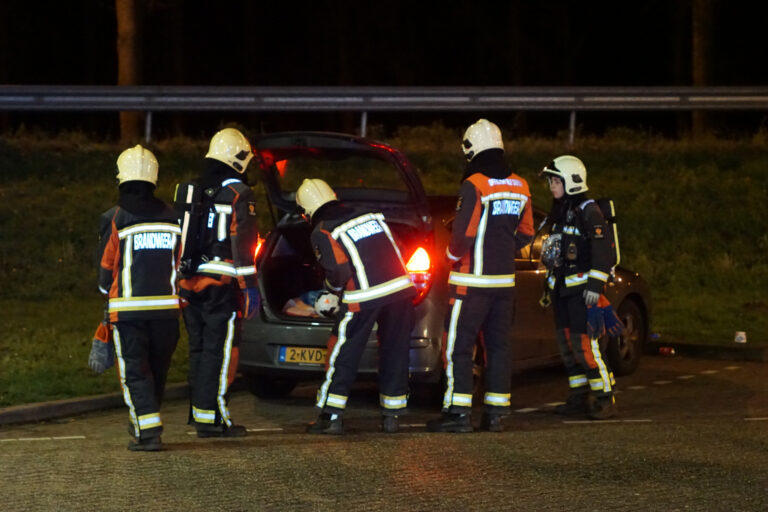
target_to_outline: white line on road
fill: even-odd
[[[63,436],[53,437],[54,440],[69,440],[82,439],[86,439],[86,437],[81,435],[77,436]]]
[[[629,386],[628,389],[633,390],[641,390],[646,388],[646,386],[640,385],[637,385],[633,386]]]
[[[538,408],[524,408],[520,409],[513,411],[519,413],[524,413],[533,412],[538,410]]]
[[[768,421],[768,417],[746,417],[748,418],[744,418],[745,421]]]
[[[554,407],[565,404],[565,402],[559,401],[557,402],[553,402],[545,404],[545,406]]]
[[[250,432],[271,432],[269,431],[276,432],[281,432],[285,429],[277,427],[273,427],[271,428],[248,428],[247,431]]]
[[[740,366],[728,366],[723,369],[731,371],[735,370],[740,369]]]
[[[426,423],[415,423],[411,424],[404,424],[400,425],[401,427],[410,428],[417,428],[426,427]]]
[[[53,438],[49,437],[41,437],[37,438],[20,438],[17,440],[22,441],[37,441],[50,440]]]
[[[566,420],[562,422],[565,424],[601,424],[616,423],[620,423],[624,420]]]
[[[672,382],[673,381],[665,380],[660,380],[658,381],[654,381],[653,384],[658,385],[662,385],[671,384]]]
[[[678,376],[675,378],[682,380],[687,379],[691,379],[695,377],[695,375],[680,375],[682,376]]]
[[[715,374],[719,372],[719,370],[703,370],[705,371],[701,371],[700,374],[704,374],[707,375],[711,374]]]
[[[622,422],[629,423],[650,423],[653,421],[650,419],[625,419],[627,420],[622,420]]]
[[[0,439],[0,442],[10,442],[17,441],[17,439]]]

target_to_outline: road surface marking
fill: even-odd
[[[247,431],[250,432],[270,432],[268,431],[276,432],[280,432],[284,430],[285,429],[277,427],[273,427],[271,428],[248,428]]]
[[[695,377],[695,375],[680,375],[682,376],[678,376],[675,378],[682,380],[687,379],[691,379]]]
[[[628,423],[651,423],[652,421],[652,419],[625,419],[627,420],[622,420],[623,422]]]
[[[10,442],[17,441],[17,439],[0,439],[0,442]]]
[[[53,437],[53,440],[67,440],[82,439],[86,439],[86,437],[81,435],[77,436],[63,436]]]
[[[658,381],[654,381],[653,384],[658,385],[662,385],[671,384],[672,382],[673,381],[665,380],[660,380]]]
[[[641,390],[646,388],[646,386],[640,385],[637,385],[633,386],[629,386],[628,389],[633,390]]]
[[[565,424],[601,424],[616,423],[620,423],[624,420],[614,420],[566,420],[562,422]]]
[[[414,423],[412,424],[402,424],[401,427],[410,428],[417,428],[426,427],[426,423]]]
[[[715,374],[719,372],[719,370],[703,370],[705,371],[701,371],[700,374],[704,374],[707,375],[711,374]]]
[[[555,407],[560,405],[564,405],[566,403],[564,402],[561,401],[557,402],[553,402],[545,404],[545,406],[551,407]]]
[[[515,412],[520,413],[524,413],[533,412],[538,410],[538,408],[524,408],[516,410],[515,411]]]
[[[768,417],[746,417],[748,418],[744,418],[745,421],[768,421]]]
[[[740,369],[740,366],[728,366],[723,369],[731,371],[735,370]]]
[[[22,441],[36,441],[51,440],[51,437],[40,437],[38,438],[20,438],[17,440]]]

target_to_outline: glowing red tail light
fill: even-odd
[[[423,247],[418,247],[411,256],[406,265],[406,267],[417,290],[417,295],[414,299],[414,305],[422,301],[428,292],[431,285],[432,278],[431,267],[431,260],[427,251]]]
[[[257,235],[257,242],[256,246],[254,250],[253,260],[256,262],[261,251],[264,241],[264,239]]]

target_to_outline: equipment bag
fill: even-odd
[[[204,189],[195,182],[184,182],[177,185],[174,197],[174,204],[182,231],[181,238],[181,252],[179,272],[184,276],[189,276],[195,273],[199,265],[214,256],[222,256],[220,248],[215,246],[216,238],[214,225],[213,221],[217,214],[214,199],[222,187],[218,185]]]

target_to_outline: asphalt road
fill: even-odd
[[[504,433],[427,434],[423,423],[438,413],[438,403],[418,396],[400,434],[386,435],[378,432],[377,392],[372,383],[360,383],[351,397],[347,415],[347,435],[340,437],[311,436],[304,433],[304,424],[314,418],[313,399],[316,386],[300,386],[287,400],[261,401],[242,391],[233,394],[230,406],[234,419],[250,428],[249,437],[237,440],[199,440],[186,424],[187,406],[184,400],[169,401],[163,408],[165,450],[156,454],[127,452],[126,410],[118,409],[36,424],[0,427],[0,501],[2,510],[520,510],[768,510],[768,364],[647,356],[635,376],[618,379],[620,416],[614,421],[563,420],[552,413],[552,407],[566,392],[562,369],[539,370],[514,377],[513,409]]]

